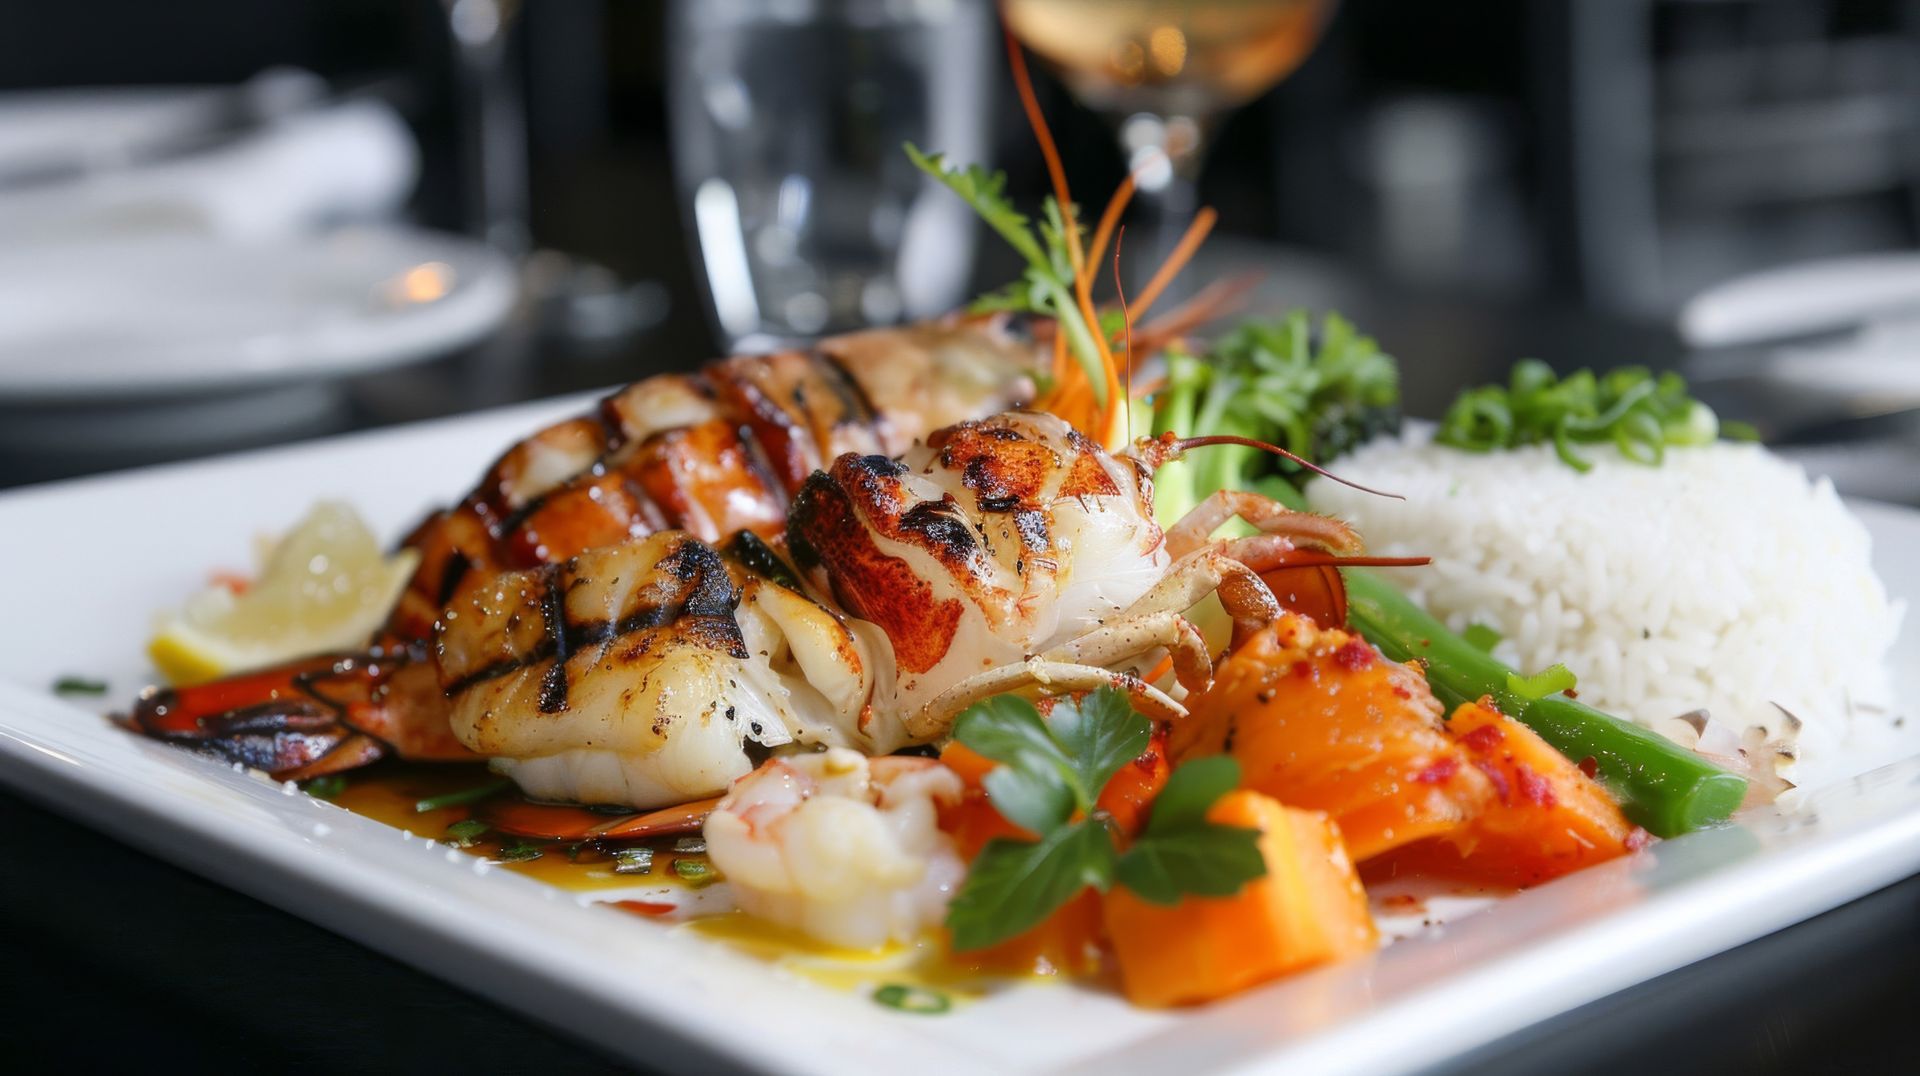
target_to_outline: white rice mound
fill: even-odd
[[[1703,709],[1751,744],[1764,739],[1786,747],[1785,773],[1800,783],[1838,768],[1856,722],[1886,722],[1891,691],[1885,660],[1902,615],[1871,568],[1868,531],[1845,508],[1829,483],[1755,445],[1725,443],[1669,450],[1659,468],[1626,461],[1611,445],[1582,446],[1593,470],[1582,474],[1560,461],[1549,444],[1480,455],[1431,444],[1430,427],[1374,441],[1333,465],[1342,478],[1404,495],[1405,501],[1380,498],[1322,479],[1307,487],[1313,508],[1345,518],[1361,531],[1372,554],[1432,556],[1431,567],[1392,570],[1408,594],[1456,632],[1478,622],[1503,635],[1494,655],[1526,674],[1560,662],[1577,674],[1579,699],[1694,746],[1699,734],[1679,716]]]

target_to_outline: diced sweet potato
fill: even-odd
[[[1523,724],[1483,702],[1460,705],[1448,720],[1448,732],[1494,788],[1496,795],[1468,825],[1449,835],[1407,848],[1393,858],[1398,870],[1440,874],[1507,885],[1536,884],[1621,855],[1645,842],[1646,834],[1628,822],[1607,791]]]
[[[1293,806],[1325,811],[1337,822],[1351,856],[1358,862],[1412,842],[1454,832],[1494,796],[1489,778],[1471,765],[1442,727],[1440,709],[1417,670],[1388,661],[1356,635],[1318,628],[1301,616],[1287,615],[1251,639],[1221,663],[1214,686],[1189,703],[1191,715],[1174,729],[1172,751],[1177,761],[1225,751],[1241,762],[1244,785]]]
[[[1242,790],[1225,795],[1208,813],[1216,823],[1259,829],[1267,874],[1225,898],[1186,897],[1174,906],[1154,905],[1117,886],[1104,896],[1105,923],[1127,996],[1136,1004],[1158,1007],[1198,1003],[1220,998],[1288,973],[1373,950],[1379,941],[1361,885],[1334,823],[1322,812],[1290,809],[1259,793]]]

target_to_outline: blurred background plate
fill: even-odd
[[[342,231],[320,239],[227,243],[196,234],[157,234],[0,251],[0,403],[95,400],[260,386],[362,373],[444,353],[493,332],[511,311],[516,292],[514,267],[503,255],[472,241],[396,227],[366,227]]]

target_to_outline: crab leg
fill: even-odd
[[[1166,648],[1171,654],[1178,681],[1189,693],[1204,690],[1212,678],[1212,659],[1201,633],[1179,611],[1164,610],[1139,616],[1125,617],[1039,655],[1045,660],[1097,666],[1109,666],[1126,658],[1137,657],[1159,648]]]
[[[1297,545],[1309,546],[1337,554],[1356,554],[1362,551],[1363,544],[1358,534],[1344,522],[1332,517],[1293,510],[1259,494],[1238,490],[1217,490],[1197,505],[1166,531],[1167,550],[1176,558],[1190,554],[1207,543],[1214,531],[1229,520],[1238,517],[1261,531],[1263,535],[1283,538]]]
[[[974,675],[950,687],[905,721],[907,732],[920,739],[929,741],[945,732],[957,715],[975,702],[1034,683],[1051,693],[1068,693],[1112,686],[1128,691],[1143,713],[1155,718],[1171,720],[1186,716],[1186,709],[1163,692],[1132,675],[1088,665],[1051,661],[1036,656],[1020,663],[1005,665]]]

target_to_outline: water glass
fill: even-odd
[[[985,162],[994,23],[986,0],[677,0],[670,13],[672,139],[677,186],[704,270],[713,318],[726,344],[739,351],[776,347],[827,333],[938,313],[963,301],[970,276],[975,228],[965,204],[921,175],[901,149],[906,140],[963,162]]]

